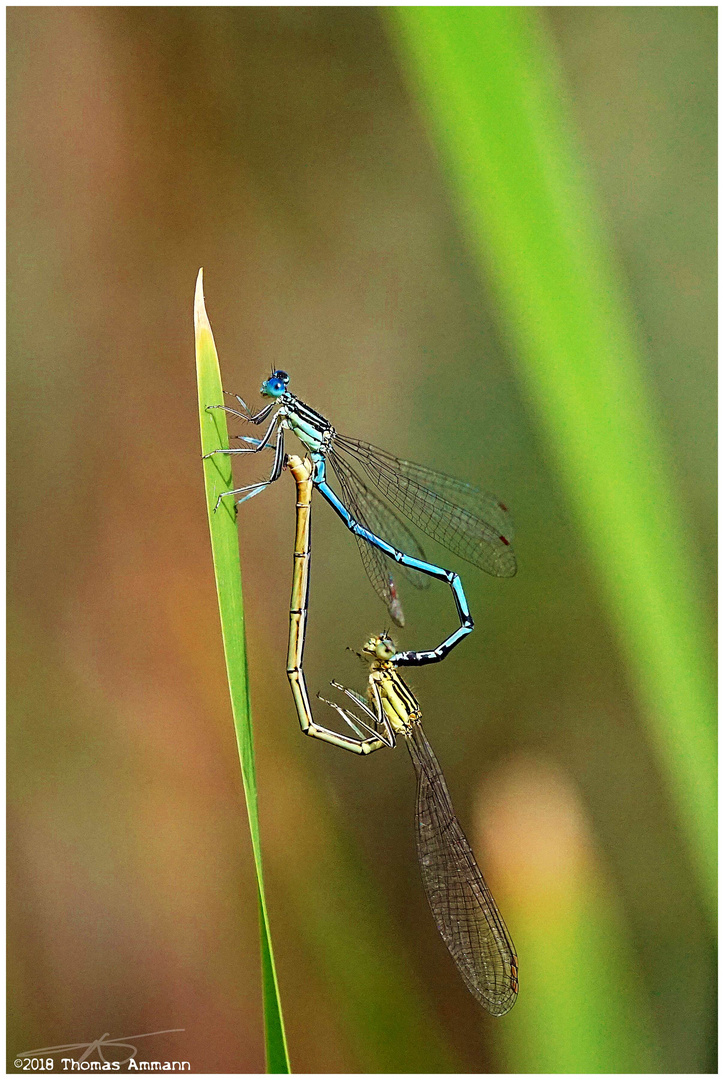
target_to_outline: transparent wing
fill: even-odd
[[[359,462],[367,475],[392,504],[422,531],[467,561],[496,577],[513,577],[517,568],[511,543],[512,531],[507,507],[493,495],[483,492],[455,478],[420,465],[399,459],[371,444],[337,434],[334,438],[334,447]]]
[[[512,941],[456,816],[440,766],[419,724],[413,726],[406,741],[417,776],[417,809],[416,832],[418,856],[427,898],[438,928],[468,988],[483,1007],[493,1015],[500,1016],[509,1011],[515,1002],[518,989],[517,959]]]
[[[405,474],[421,486],[433,490],[444,498],[475,516],[481,518],[492,528],[503,534],[508,541],[512,542],[514,538],[514,531],[508,507],[492,493],[482,491],[476,487],[458,478],[450,476],[409,461],[400,461],[399,463]],[[383,450],[378,453],[387,454]]]
[[[332,464],[341,484],[345,485],[347,491],[353,492],[356,505],[360,507],[370,530],[399,550],[422,561],[428,562],[425,552],[416,536],[394,511],[373,491],[364,482],[348,463],[331,453]],[[402,564],[398,564],[397,569],[407,580],[417,588],[423,590],[429,588],[431,580],[429,576]],[[379,549],[373,548],[379,555],[384,566],[390,561]],[[373,547],[365,542],[359,539],[367,547]]]
[[[399,550],[423,561],[427,561],[423,550],[407,525],[373,492],[365,484],[346,461],[331,453],[329,458],[340,485],[345,503],[350,511],[363,527],[384,539]],[[404,625],[404,617],[394,581],[390,573],[390,559],[378,548],[355,536],[364,566],[373,587],[388,608],[391,616],[398,625]],[[416,587],[424,589],[430,586],[428,576],[397,563],[398,570]]]

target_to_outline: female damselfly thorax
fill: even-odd
[[[211,452],[236,455],[255,453],[267,448],[274,451],[274,462],[268,479],[220,494],[215,507],[226,497],[237,497],[237,505],[255,496],[280,477],[283,468],[285,431],[294,433],[309,452],[314,467],[313,484],[355,536],[368,577],[397,625],[405,624],[397,589],[386,559],[394,559],[404,576],[417,588],[426,588],[431,577],[447,582],[453,593],[460,625],[437,649],[415,653],[416,660],[404,658],[409,654],[398,653],[398,663],[430,663],[441,659],[473,629],[473,622],[459,575],[428,561],[418,540],[402,517],[458,555],[496,577],[512,577],[517,569],[511,543],[512,534],[506,506],[497,498],[445,474],[396,457],[368,443],[344,436],[323,416],[289,391],[289,374],[277,369],[262,383],[261,394],[273,400],[255,414],[237,394],[240,409],[216,405],[245,422],[258,425],[270,418],[268,427],[261,439],[238,436],[247,446]],[[327,472],[328,461],[342,494],[338,495],[330,486]]]

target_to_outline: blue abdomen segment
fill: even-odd
[[[457,573],[417,559],[402,552],[358,523],[326,482],[326,461],[320,454],[312,453],[315,468],[313,483],[349,529],[358,536],[379,549],[390,558],[401,564],[448,583],[452,591],[460,624],[458,628],[434,649],[422,651],[405,651],[397,653],[391,658],[391,662],[400,666],[422,665],[441,661],[465,637],[473,630],[474,624],[460,578]]]

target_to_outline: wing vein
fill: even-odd
[[[517,960],[510,936],[456,816],[441,769],[420,725],[414,725],[406,741],[417,776],[417,810],[416,833],[419,862],[427,898],[438,928],[467,986],[480,1003],[494,1015],[504,1015],[515,1003],[517,991]]]
[[[467,561],[496,577],[512,577],[516,572],[517,566],[511,543],[512,531],[507,508],[496,497],[454,478],[414,463],[402,460],[368,443],[337,434],[334,441],[335,447],[360,463],[367,476],[390,502],[422,531]]]

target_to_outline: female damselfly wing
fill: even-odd
[[[418,856],[426,895],[438,928],[468,988],[484,1008],[494,1016],[502,1016],[514,1006],[518,990],[518,972],[517,959],[511,938],[456,816],[440,766],[420,725],[414,724],[405,739],[417,775],[416,832]]]

